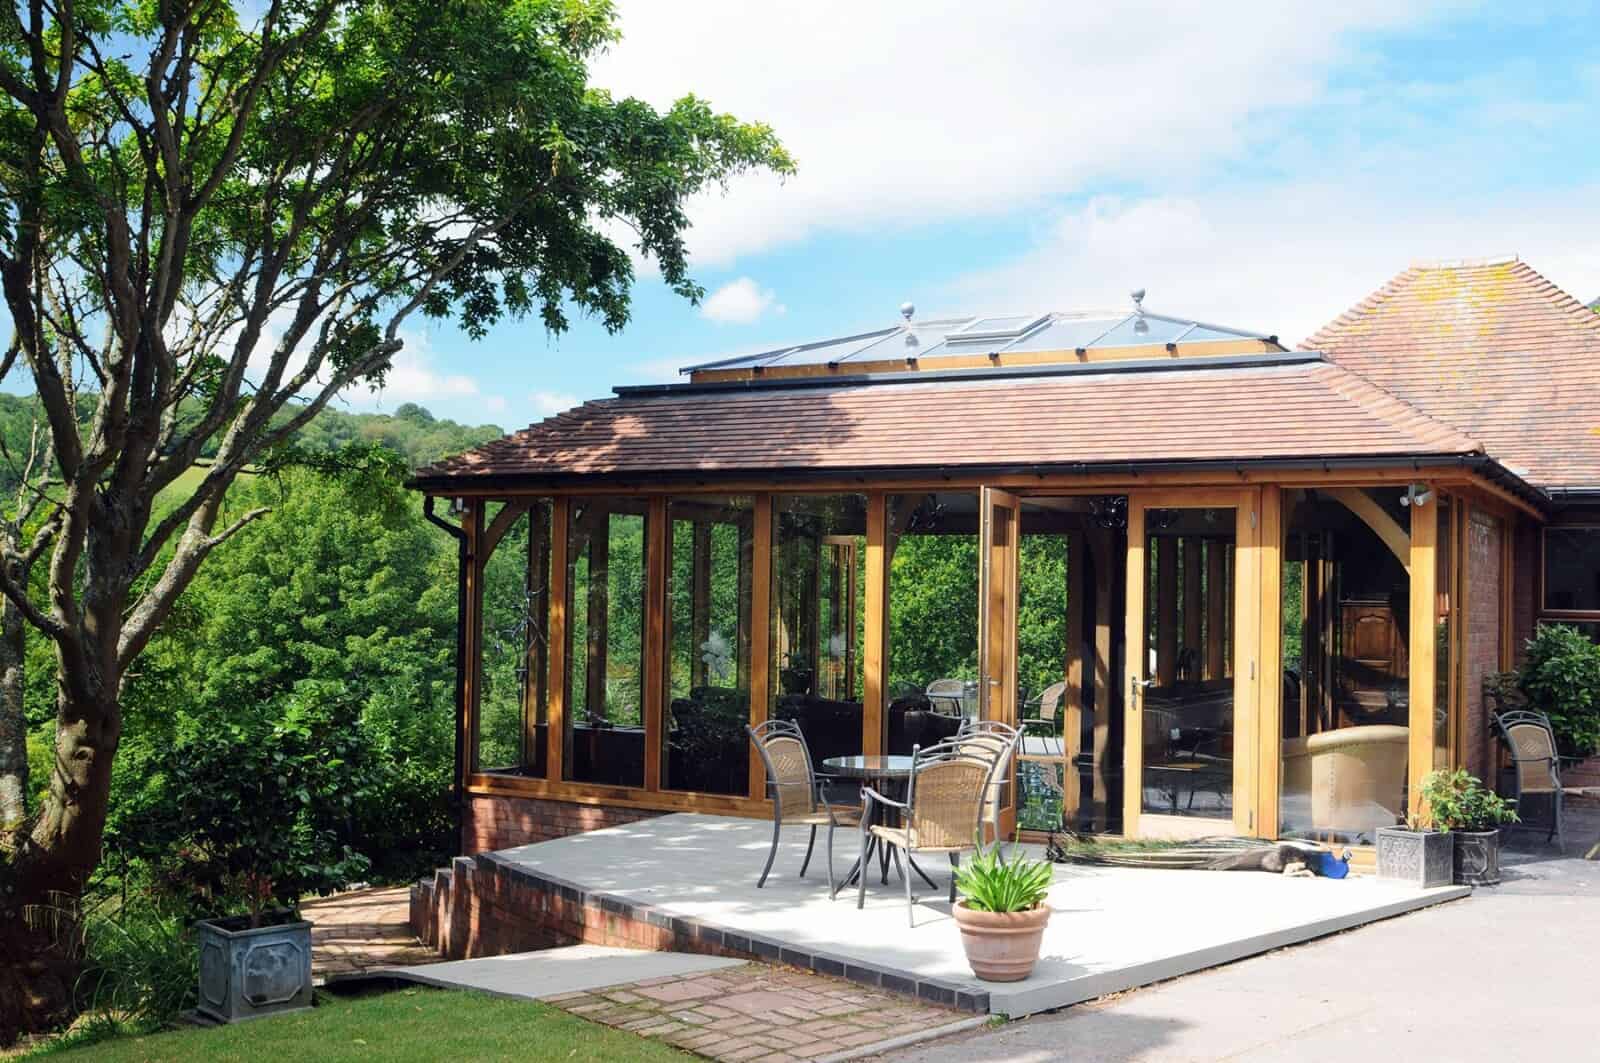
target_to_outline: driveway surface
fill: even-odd
[[[1075,1061],[1275,1060],[1404,1063],[1411,1060],[1446,1061],[1574,1060],[1600,1058],[1600,995],[1600,863],[1577,859],[1597,835],[1600,816],[1572,816],[1566,856],[1519,837],[1530,852],[1507,854],[1504,885],[1477,890],[1473,897],[1143,989],[883,1057],[944,1063],[1029,1063],[1058,1059]]]

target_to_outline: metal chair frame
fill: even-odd
[[[1516,782],[1516,806],[1520,816],[1524,797],[1523,776],[1523,764],[1543,764],[1548,771],[1551,780],[1552,820],[1546,841],[1562,842],[1562,823],[1563,789],[1559,774],[1560,762],[1552,726],[1547,715],[1532,709],[1518,708],[1493,715],[1495,726],[1509,753]],[[1548,739],[1550,755],[1520,756],[1512,732],[1515,727],[1538,727],[1544,731]],[[1533,790],[1528,793],[1543,793],[1543,790]]]
[[[981,765],[985,768],[984,782],[973,795],[972,822],[974,826],[973,842],[960,848],[977,850],[984,816],[984,807],[998,760],[984,757],[974,752],[971,744],[956,737],[924,748],[913,746],[912,766],[907,786],[906,800],[902,802],[886,797],[870,787],[862,788],[863,814],[861,818],[861,872],[858,889],[858,910],[864,906],[866,883],[865,867],[871,824],[876,817],[875,806],[897,809],[905,825],[906,857],[907,867],[900,870],[905,889],[909,926],[914,927],[914,899],[911,882],[912,858],[918,850],[912,830],[916,811],[917,781],[923,772],[943,764],[966,763]],[[947,853],[951,869],[949,900],[954,905],[956,898],[956,873],[959,867],[959,851],[952,851],[945,847],[933,847]],[[899,846],[880,837],[883,843],[888,845],[899,870]]]
[[[1067,686],[1066,681],[1059,681],[1044,688],[1037,700],[1037,716],[1023,718],[1019,722],[1024,733],[1043,733],[1048,737],[1055,737],[1061,720],[1059,713]]]
[[[997,844],[1003,841],[998,824],[1002,804],[1002,790],[1010,781],[1011,770],[1016,761],[1016,754],[1024,736],[1024,732],[1000,720],[964,720],[953,741],[976,742],[994,745],[997,759],[985,795],[987,819]]]
[[[848,810],[834,807],[827,797],[828,778],[817,776],[804,735],[797,723],[791,720],[775,719],[745,728],[761,759],[767,775],[767,792],[773,804],[773,837],[766,862],[757,884],[762,889],[773,866],[787,812],[791,817],[797,810],[801,816],[789,821],[811,826],[806,853],[798,876],[803,878],[808,868],[821,822],[817,820],[819,803],[828,828],[826,852],[830,892],[834,890],[833,845],[834,832],[840,826],[852,826],[854,817]],[[766,747],[768,742],[779,738],[796,740],[803,754],[809,781],[810,804],[805,809],[784,809],[776,768]]]

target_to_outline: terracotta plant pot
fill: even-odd
[[[1010,913],[995,913],[971,909],[962,900],[954,907],[954,916],[960,928],[962,941],[970,966],[977,977],[985,981],[1008,982],[1024,980],[1033,970],[1040,952],[1043,934],[1052,910],[1043,904],[1029,911]]]

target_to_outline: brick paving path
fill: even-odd
[[[350,891],[301,904],[302,917],[312,922],[313,980],[320,984],[330,976],[356,974],[377,966],[410,965],[437,962],[442,958],[415,938],[409,923],[409,890],[407,886]]]
[[[971,1015],[806,971],[756,962],[707,974],[660,978],[550,998],[547,1002],[590,1020],[662,1040],[677,1047],[726,1063],[810,1060],[851,1056],[874,1044],[971,1020]]]

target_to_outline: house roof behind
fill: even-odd
[[[1306,341],[1304,347],[1316,350],[1429,415],[1480,441],[1491,456],[1536,486],[1553,489],[1600,487],[1600,315],[1518,260],[1416,266],[1404,272]]]
[[[1092,366],[1053,375],[1013,376],[973,373],[891,382],[823,382],[813,386],[643,389],[597,400],[418,472],[417,483],[424,488],[502,479],[559,480],[572,475],[628,477],[768,475],[773,471],[845,475],[868,469],[1058,467],[1133,464],[1468,455],[1482,450],[1473,439],[1317,356],[1262,355],[1227,366],[1184,363],[1133,369]]]

